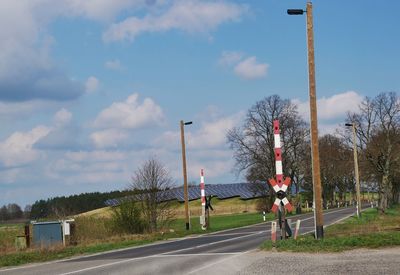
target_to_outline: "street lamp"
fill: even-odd
[[[184,132],[184,126],[192,124],[192,121],[186,122],[185,123],[182,119],[180,122],[181,137],[182,153],[183,170],[184,186],[184,190],[185,210],[186,230],[189,230],[190,226],[189,215],[188,196],[187,176],[186,163],[186,158]]]
[[[357,217],[360,218],[361,216],[361,206],[360,189],[359,172],[358,165],[357,146],[356,141],[356,137],[355,124],[353,123],[346,123],[345,126],[350,127],[352,127],[353,137],[353,146],[354,160],[355,178],[356,182],[357,202]]]
[[[318,240],[323,238],[323,224],[322,201],[322,195],[320,173],[319,148],[318,147],[318,128],[317,115],[316,92],[315,72],[314,49],[313,19],[312,16],[312,3],[308,1],[306,11],[299,9],[288,9],[287,12],[290,15],[302,15],[305,11],[307,14],[307,37],[308,59],[309,85],[310,111],[310,118],[311,126],[310,124],[311,140],[312,166],[313,189],[315,208],[314,216],[315,222],[315,236]]]

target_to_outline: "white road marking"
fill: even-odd
[[[150,255],[152,256],[147,256],[135,258],[119,261],[106,264],[99,265],[82,269],[60,274],[61,275],[75,274],[81,272],[92,270],[105,267],[114,265],[128,262],[133,261],[139,260],[142,259],[153,258],[157,255]]]
[[[244,235],[252,233],[255,233],[268,232],[267,230],[258,230],[256,231],[239,232],[235,233],[220,234],[216,236],[225,236],[240,235]]]
[[[173,253],[185,251],[193,249],[205,247],[220,243],[226,242],[228,241],[235,240],[243,238],[248,237],[259,234],[264,233],[269,231],[260,231],[258,232],[249,234],[242,236],[227,239],[214,242],[209,243],[196,246],[182,249],[168,252],[162,253],[162,255],[167,255],[171,253]]]
[[[232,255],[243,254],[243,252],[220,252],[222,253],[216,252],[211,252],[207,253],[194,253],[176,254],[161,254],[154,256],[157,257],[177,257],[194,256],[210,256],[227,255]]]

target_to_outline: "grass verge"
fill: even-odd
[[[49,249],[36,250],[30,249],[24,251],[0,254],[0,267],[13,266],[29,263],[63,259],[74,256],[90,254],[131,247],[152,243],[157,241],[199,234],[209,233],[226,229],[235,228],[262,222],[262,215],[258,213],[244,213],[240,214],[215,216],[211,214],[211,221],[209,230],[203,231],[200,226],[198,217],[193,217],[191,220],[192,227],[188,232],[185,228],[185,219],[178,219],[172,222],[169,228],[163,232],[155,234],[137,235],[130,235],[96,241],[96,243],[88,243],[79,245],[72,247],[61,247]],[[266,219],[270,220],[274,218],[273,214],[269,214]]]
[[[325,236],[323,240],[315,240],[313,235],[309,235],[299,236],[297,240],[290,239],[283,241],[279,241],[274,245],[269,241],[264,242],[261,248],[265,250],[270,250],[275,249],[279,251],[304,252],[339,252],[359,248],[374,248],[396,246],[400,246],[400,205],[389,209],[385,215],[379,215],[376,209],[369,209],[363,212],[361,218],[351,217],[340,223],[326,228],[325,232]]]

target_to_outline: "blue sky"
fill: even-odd
[[[148,157],[155,156],[166,164],[177,184],[181,183],[181,162],[179,138],[179,120],[192,120],[194,124],[186,127],[189,180],[199,182],[199,168],[205,168],[206,183],[225,183],[242,181],[232,171],[234,163],[225,138],[227,130],[240,124],[248,108],[263,97],[277,94],[298,104],[300,112],[307,121],[308,97],[305,16],[287,16],[287,8],[305,8],[306,1],[292,0],[234,1],[166,0],[60,0],[56,3],[50,0],[5,0],[0,3],[0,179],[0,205],[15,202],[23,206],[42,198],[88,192],[125,189],[133,172]],[[316,71],[320,134],[333,132],[344,119],[347,111],[353,111],[364,96],[374,96],[383,91],[398,91],[400,86],[399,52],[400,32],[399,1],[344,1],[320,1],[314,1]]]

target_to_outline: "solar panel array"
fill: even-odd
[[[206,196],[210,196],[211,195],[219,198],[220,199],[225,199],[235,197],[239,197],[242,199],[248,199],[260,197],[262,195],[258,192],[253,190],[251,184],[247,183],[234,183],[232,184],[206,184],[205,188]],[[162,201],[177,200],[183,203],[184,199],[184,190],[181,186],[180,188],[175,188],[165,191],[161,191],[157,193],[157,200],[161,202]],[[200,186],[188,186],[188,196],[189,200],[195,200],[200,198]],[[113,206],[118,205],[121,199],[109,199],[104,203],[109,206]],[[136,200],[140,200],[140,195],[135,195],[132,199]]]

